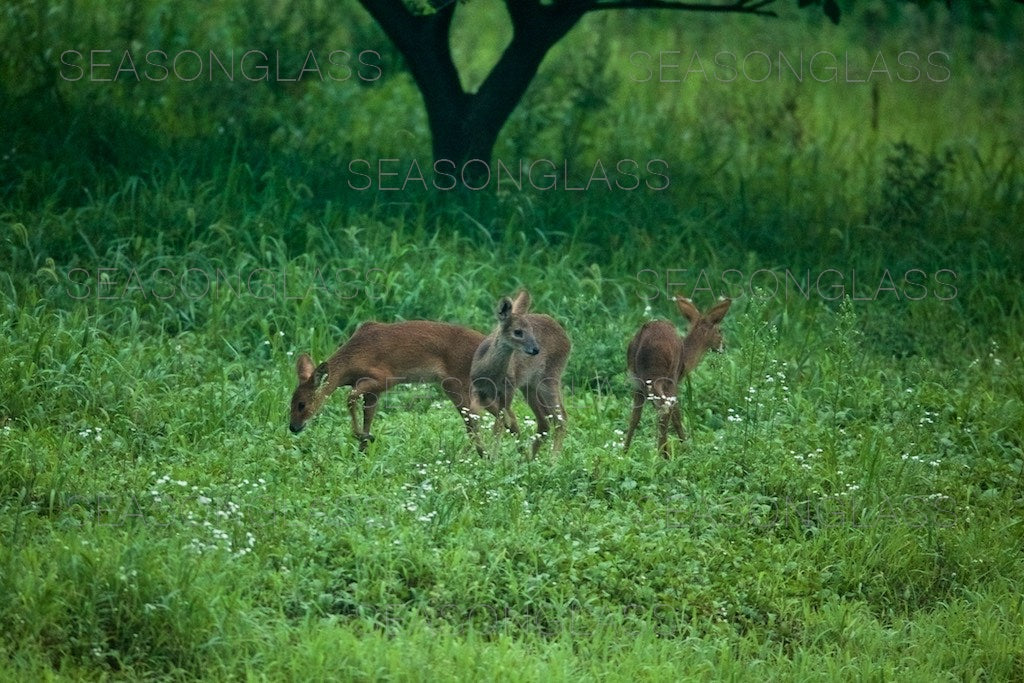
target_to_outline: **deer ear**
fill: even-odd
[[[498,303],[496,310],[496,314],[499,321],[504,321],[511,315],[514,308],[513,301],[507,297],[503,297]]]
[[[700,314],[698,310],[690,299],[682,297],[676,297],[675,301],[680,312],[685,317],[686,317],[690,324],[694,324],[700,318]]]
[[[523,289],[517,294],[513,303],[515,311],[520,314],[524,314],[528,312],[532,302],[531,297],[527,290]]]
[[[321,366],[317,367],[313,374],[313,381],[315,390],[320,390],[328,378],[328,369],[326,364],[322,364]]]
[[[731,306],[732,300],[730,299],[723,299],[710,309],[706,315],[707,319],[713,324],[719,324],[722,320]]]
[[[296,362],[296,371],[300,383],[308,381],[312,377],[314,370],[314,364],[309,354],[303,353],[298,358]]]

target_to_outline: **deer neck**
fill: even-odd
[[[700,362],[707,350],[707,347],[691,334],[683,338],[680,353],[680,377],[681,377],[692,371]]]
[[[514,349],[512,346],[500,342],[499,339],[494,342],[480,360],[479,367],[480,368],[479,375],[494,380],[507,376],[508,369]]]
[[[328,374],[327,379],[323,386],[322,391],[325,397],[329,395],[348,381],[352,381],[350,375],[355,368],[354,364],[350,362],[348,355],[343,350],[337,353],[326,362]]]

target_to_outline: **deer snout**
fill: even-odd
[[[304,424],[289,423],[289,429],[294,435],[302,431],[304,427]]]
[[[524,350],[527,355],[534,356],[538,355],[540,353],[540,349],[538,345],[534,345],[529,347],[524,348]]]

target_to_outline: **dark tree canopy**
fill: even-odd
[[[504,0],[513,30],[512,39],[495,65],[475,93],[463,90],[450,47],[450,27],[460,4],[455,0],[432,0],[432,6],[413,11],[403,0],[359,0],[403,56],[424,101],[431,131],[433,158],[450,160],[459,165],[471,159],[489,161],[498,135],[529,86],[546,54],[586,13],[619,9],[644,9],[668,11],[687,11],[775,16],[773,6],[778,0],[737,0],[725,3],[697,3],[666,0],[558,0],[544,4],[538,0]],[[798,7],[821,11],[833,22],[838,23],[841,12],[836,0],[795,0]],[[929,0],[916,0],[917,4],[927,4]]]

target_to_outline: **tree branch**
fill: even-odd
[[[402,0],[359,0],[400,51],[423,98],[431,132],[435,159],[449,159],[458,164],[475,158],[489,160],[498,135],[535,76],[548,51],[570,31],[586,13],[597,10],[628,9],[662,9],[775,16],[774,11],[764,9],[777,0],[719,0],[695,1],[657,0],[504,0],[513,28],[512,39],[495,65],[474,94],[463,89],[450,49],[450,30],[458,0],[428,0],[437,11],[430,14],[413,14]]]
[[[401,0],[360,0],[360,3],[380,26],[388,37],[404,55],[407,50],[411,51],[413,47],[412,37],[416,34],[418,27],[417,17],[411,13]]]
[[[736,13],[766,16],[778,16],[774,11],[762,9],[776,1],[774,0],[741,0],[728,4],[705,4],[673,2],[669,0],[617,0],[613,2],[596,2],[589,5],[584,11],[631,9],[662,9],[722,13]]]
[[[540,3],[536,0],[506,0],[505,5],[514,29],[529,23],[531,19],[535,20],[538,12],[541,8]]]
[[[422,95],[431,131],[435,155],[449,144],[449,136],[462,136],[461,124],[465,117],[470,96],[463,90],[457,68],[452,59],[449,41],[450,28],[456,7],[455,3],[442,6],[436,13],[420,15],[411,13],[402,0],[358,0],[379,24],[402,55],[412,77]]]

